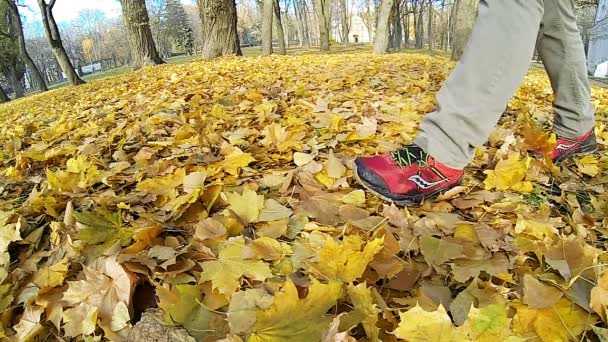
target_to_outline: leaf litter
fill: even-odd
[[[357,155],[387,152],[411,141],[423,116],[434,109],[434,95],[453,66],[447,59],[410,54],[379,56],[359,53],[342,55],[239,58],[154,67],[77,87],[56,90],[0,106],[0,116],[7,124],[0,129],[0,313],[0,336],[20,341],[56,339],[132,341],[150,338],[140,324],[163,322],[154,329],[177,340],[222,341],[531,341],[606,340],[608,201],[608,128],[608,90],[593,88],[593,101],[599,112],[596,133],[602,147],[599,152],[558,166],[545,159],[528,156],[528,148],[550,150],[556,138],[548,133],[552,117],[550,85],[544,72],[532,70],[485,146],[479,148],[463,184],[436,201],[400,209],[365,193],[355,182],[350,164]]]

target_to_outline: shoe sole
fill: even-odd
[[[357,164],[353,163],[354,176],[357,181],[361,185],[367,190],[386,202],[393,203],[399,206],[404,207],[417,205],[426,200],[435,198],[452,189],[459,184],[462,180],[462,178],[452,187],[444,189],[441,189],[427,195],[422,195],[405,200],[396,200],[386,196],[373,189],[367,182],[359,177]]]
[[[594,153],[598,151],[598,146],[596,145],[592,145],[594,146],[589,146],[585,147],[578,151],[568,155],[564,156],[562,158],[558,158],[553,162],[556,164],[560,164],[565,162],[575,157],[586,155]]]

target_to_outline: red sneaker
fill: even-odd
[[[401,205],[409,205],[419,203],[425,199],[434,197],[460,184],[464,174],[463,170],[453,169],[435,160],[416,145],[408,145],[402,149],[387,155],[358,158],[355,162],[355,177],[363,186],[383,199]]]
[[[595,152],[597,149],[597,143],[595,134],[593,130],[580,137],[572,139],[563,138],[558,136],[557,142],[549,156],[555,163],[559,163],[573,156]],[[536,154],[541,154],[543,152],[535,151]]]

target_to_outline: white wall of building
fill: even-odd
[[[351,26],[349,34],[349,43],[355,43],[356,41],[360,43],[372,43],[366,26],[363,20],[360,16],[355,14],[351,18]],[[334,26],[334,32],[333,36],[337,42],[341,43],[340,25],[337,22]]]

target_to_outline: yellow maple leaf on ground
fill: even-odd
[[[160,301],[159,306],[164,310],[164,320],[170,324],[178,323],[187,329],[192,336],[202,339],[211,332],[211,324],[212,318],[215,314],[207,309],[201,304],[202,300],[202,290],[198,285],[183,284],[179,284],[174,286],[171,290],[165,289],[158,290]]]
[[[568,299],[562,298],[552,307],[541,309],[532,309],[520,302],[514,302],[512,306],[518,311],[513,319],[513,330],[520,335],[532,338],[538,338],[543,341],[563,341],[578,340],[578,336],[597,321],[597,316],[591,315]]]
[[[253,223],[258,221],[262,208],[264,205],[264,196],[258,194],[254,191],[250,189],[245,189],[242,194],[239,194],[234,192],[225,194],[227,201],[230,205],[228,209],[235,213],[243,222],[245,224]]]
[[[468,339],[465,334],[454,326],[443,305],[440,305],[436,312],[427,312],[417,304],[415,307],[405,312],[400,312],[400,322],[398,328],[392,333],[399,338],[407,341],[418,342],[442,342],[467,341]]]
[[[165,196],[171,198],[171,199],[177,197],[176,187],[182,185],[185,177],[186,177],[186,173],[184,169],[180,168],[171,174],[152,178],[146,179],[137,184],[136,189],[140,191],[145,191],[153,194]]]
[[[231,175],[237,176],[240,169],[247,166],[257,160],[249,153],[244,153],[239,149],[235,147],[232,152],[225,156],[225,159],[217,164],[220,169]]]
[[[608,306],[608,272],[604,272],[599,279],[597,286],[591,290],[590,305],[593,310],[605,321],[607,320],[606,313],[606,309]]]
[[[201,282],[212,281],[213,289],[217,289],[222,294],[229,296],[233,294],[239,288],[242,276],[245,276],[253,280],[262,281],[272,276],[269,265],[261,261],[249,260],[244,260],[242,256],[245,245],[245,239],[241,236],[226,243],[219,253],[218,259],[201,263],[203,269],[200,280]]]
[[[490,190],[495,189],[501,191],[511,190],[525,193],[533,191],[533,187],[532,183],[528,181],[524,181],[531,159],[530,157],[527,157],[522,160],[519,154],[512,154],[505,160],[500,160],[497,164],[494,170],[487,170],[483,172],[488,176],[484,182],[485,190]]]
[[[519,341],[523,342],[524,338],[514,337],[511,328],[511,320],[507,315],[507,309],[505,304],[493,304],[480,309],[472,307],[469,313],[468,319],[460,329],[464,331],[470,340],[477,342],[492,342],[505,341],[514,342]]]
[[[599,160],[595,156],[591,155],[587,155],[575,161],[580,173],[587,175],[592,177],[597,176],[600,171],[599,164]]]
[[[322,284],[313,278],[306,298],[299,299],[298,292],[292,281],[288,279],[281,292],[277,293],[272,306],[265,310],[257,310],[256,323],[247,339],[248,342],[302,342],[319,341],[323,332],[330,324],[332,317],[326,315],[327,311],[334,306],[342,294],[342,283],[333,280],[327,284]]]
[[[354,307],[355,315],[361,315],[361,322],[367,335],[372,342],[379,341],[379,328],[377,327],[378,317],[380,310],[373,302],[371,290],[365,283],[363,283],[356,286],[352,285],[348,285],[347,292]]]
[[[514,336],[510,328],[511,320],[507,317],[506,304],[493,304],[480,309],[472,307],[467,320],[461,327],[454,326],[444,307],[440,305],[436,311],[428,312],[418,305],[404,313],[400,313],[401,322],[398,327],[393,333],[398,337],[407,341],[418,342],[454,342],[458,341],[493,342],[501,341],[518,342],[524,340]]]
[[[351,282],[362,276],[367,266],[378,252],[379,253],[383,246],[384,238],[377,238],[366,243],[363,238],[357,235],[346,236],[340,245],[332,236],[327,236],[326,240],[322,248],[318,252],[319,261],[314,263],[309,263],[310,270],[321,278],[330,280],[339,279],[346,283]]]

